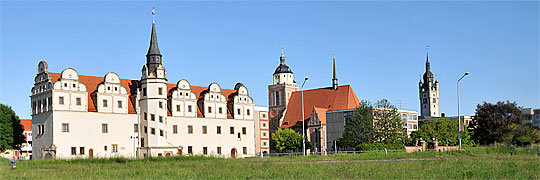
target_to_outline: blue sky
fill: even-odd
[[[304,76],[310,76],[306,89],[330,86],[332,73],[332,53],[336,52],[337,72],[340,84],[351,84],[358,98],[373,101],[384,98],[405,109],[419,110],[418,82],[425,69],[424,65],[426,57],[425,46],[429,44],[431,68],[440,83],[440,111],[452,115],[457,114],[456,80],[466,71],[472,73],[460,83],[462,114],[474,115],[476,105],[485,101],[492,103],[503,100],[516,101],[520,106],[540,108],[539,21],[539,3],[535,1],[505,2],[462,2],[432,2],[422,1],[400,2],[373,2],[369,1],[347,2],[266,1],[260,2],[198,2],[194,1],[136,2],[69,2],[65,1],[47,2],[25,2],[1,1],[0,103],[11,105],[21,118],[30,118],[30,93],[38,61],[47,60],[50,72],[59,72],[70,66],[83,75],[102,76],[111,71],[126,79],[139,79],[149,42],[152,21],[151,8],[156,5],[156,25],[160,50],[163,55],[163,65],[167,69],[169,83],[175,83],[181,79],[187,79],[192,85],[206,86],[215,81],[223,88],[233,89],[236,82],[244,82],[257,105],[268,106],[267,86],[272,83],[272,74],[278,64],[282,44],[285,48],[286,62],[292,68],[297,82],[301,83]]]

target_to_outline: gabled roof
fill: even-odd
[[[32,129],[32,119],[20,119],[20,123],[23,127],[24,130],[31,131]]]
[[[83,75],[79,75],[79,81],[85,85],[87,89],[88,95],[88,111],[93,112],[97,112],[95,96],[92,95],[97,92],[97,86],[104,81],[104,77],[88,76]],[[136,113],[136,109],[135,105],[138,83],[140,81],[136,80],[120,79],[120,82],[123,87],[125,87],[128,93],[128,113]],[[61,73],[49,73],[51,77],[53,83],[57,81],[61,77]]]
[[[93,112],[97,112],[95,101],[95,96],[93,96],[97,91],[97,86],[104,81],[104,77],[89,76],[79,75],[79,81],[85,85],[87,89],[88,95],[88,111]],[[137,88],[139,85],[139,80],[120,79],[121,85],[127,89],[129,100],[128,113],[136,113],[136,108],[135,106],[136,102]],[[208,90],[208,87],[191,86],[191,90],[197,97],[197,117],[203,117],[202,110],[198,102],[204,98],[204,92]],[[231,94],[236,93],[236,90],[226,89],[221,89],[221,93],[227,98],[227,102],[232,101],[233,96],[232,98]],[[168,96],[171,96],[172,90],[176,88],[176,84],[167,84],[167,88]],[[60,77],[60,73],[49,73],[51,77],[53,83],[57,81]],[[227,109],[227,118],[233,118],[231,112]],[[167,111],[169,116],[171,115],[170,108],[171,107],[167,106]]]
[[[330,87],[308,90],[304,90],[304,119],[310,119],[314,107],[323,108],[329,111],[352,109],[356,108],[360,106],[360,102],[352,89],[349,85],[341,85],[343,86],[338,86],[338,90],[334,90]],[[302,122],[301,93],[303,91],[297,91],[292,93],[284,116],[283,121],[280,127],[283,128],[289,128],[293,126]]]
[[[314,107],[314,111],[317,113],[318,117],[321,122],[322,125],[326,125],[326,114],[327,110],[326,108],[322,108]]]

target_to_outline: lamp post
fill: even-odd
[[[461,142],[462,140],[461,136],[462,130],[461,120],[460,113],[460,106],[459,89],[459,84],[460,80],[462,80],[465,76],[469,75],[469,72],[465,72],[465,73],[462,77],[458,79],[457,84],[457,91],[458,113],[458,129],[459,149],[460,151],[462,148]]]
[[[305,125],[304,108],[304,101],[303,92],[303,88],[306,82],[309,78],[307,77],[306,76],[303,82],[301,87],[302,107],[302,139],[303,153],[304,157],[306,155],[305,138]]]

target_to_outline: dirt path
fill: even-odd
[[[349,160],[318,160],[304,161],[306,160],[296,161],[276,162],[269,162],[272,164],[280,164],[301,163],[332,163],[353,162],[394,162],[415,161],[428,161],[439,160],[456,159],[456,157],[428,157],[424,158],[404,158],[384,159],[369,159]],[[259,163],[264,163],[262,162],[256,162]]]

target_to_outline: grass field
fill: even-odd
[[[183,156],[164,158],[130,159],[123,158],[101,159],[47,160],[19,161],[16,169],[11,169],[6,161],[1,161],[0,174],[0,179],[181,179],[328,179],[364,179],[368,178],[387,179],[465,179],[476,178],[489,179],[540,179],[540,159],[533,150],[529,155],[522,149],[516,151],[515,156],[510,156],[505,148],[470,148],[464,151],[411,153],[395,152],[386,154],[381,152],[354,154],[344,154],[324,156],[255,158],[235,159],[223,159],[198,156]]]

